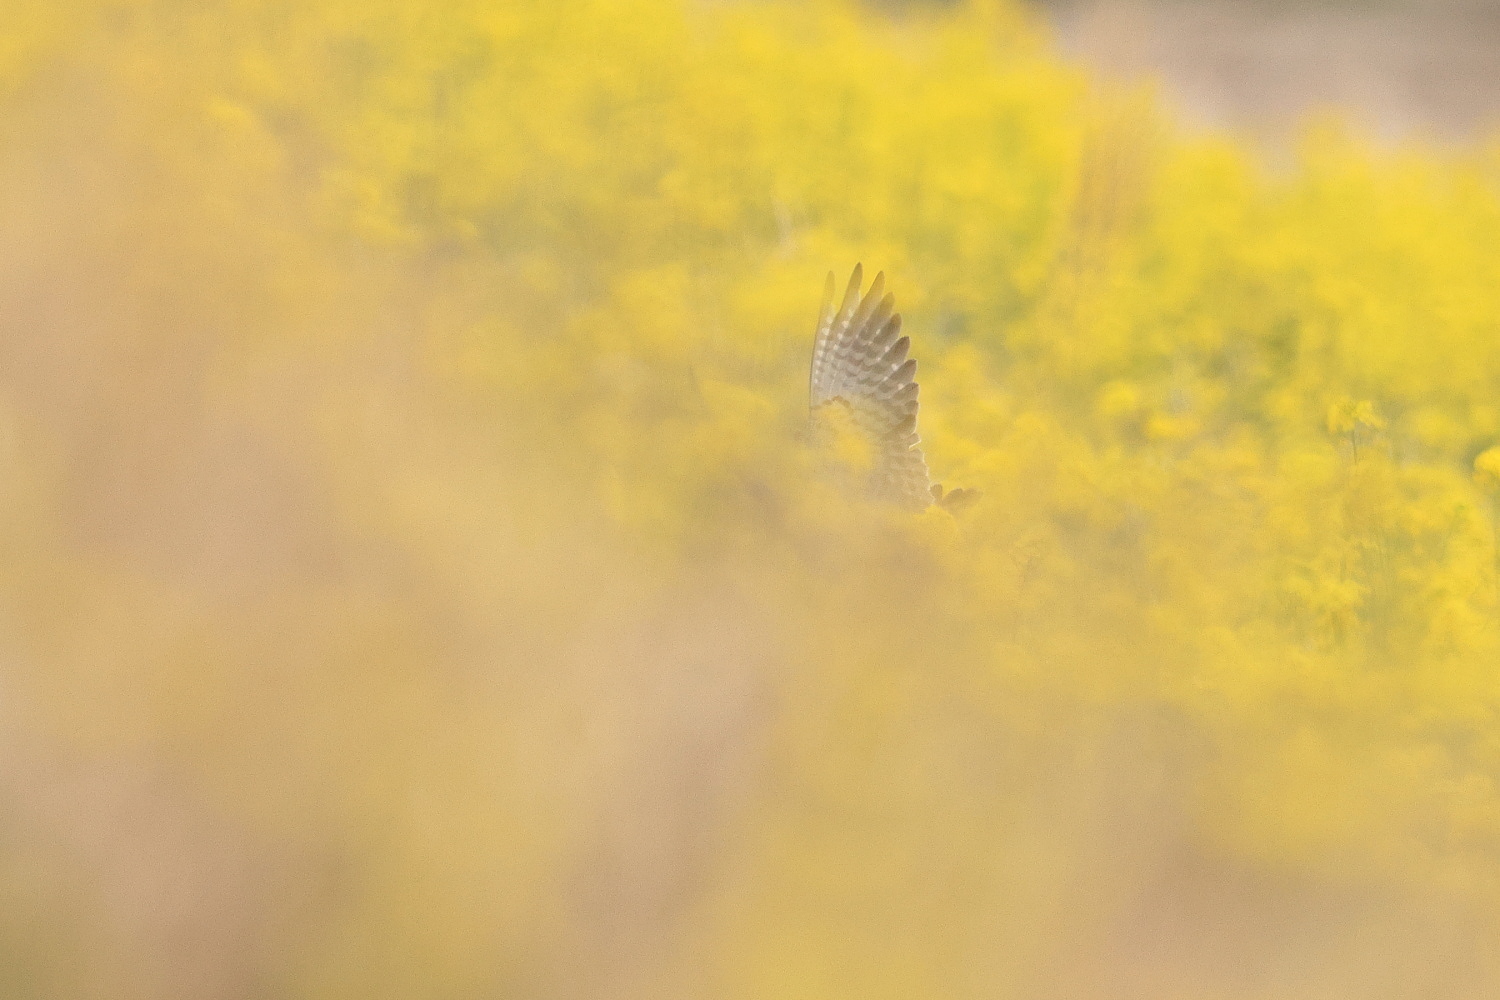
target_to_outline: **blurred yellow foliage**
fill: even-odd
[[[1489,501],[1500,484],[1500,159],[1493,153],[1372,152],[1333,126],[1309,131],[1293,170],[1272,174],[1231,139],[1177,136],[1146,95],[1110,92],[1057,60],[1031,16],[1001,0],[879,14],[841,2],[241,0],[23,4],[0,27],[0,940],[0,995],[23,997],[1260,997],[1485,996],[1500,987],[1500,564]],[[986,494],[959,518],[864,507],[825,473],[806,432],[806,364],[824,272],[885,268],[922,364],[924,445],[936,479]]]

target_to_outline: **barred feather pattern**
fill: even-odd
[[[873,447],[875,460],[869,484],[872,495],[913,511],[923,511],[935,501],[946,504],[970,493],[959,489],[944,497],[941,486],[931,483],[917,428],[919,386],[915,380],[917,361],[909,357],[910,340],[901,334],[901,316],[894,312],[894,296],[885,292],[884,274],[878,274],[862,296],[863,268],[857,264],[839,305],[834,309],[835,278],[829,273],[814,342],[810,379],[810,405],[814,418],[827,407],[844,407],[858,430]]]

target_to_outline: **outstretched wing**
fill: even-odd
[[[944,501],[941,486],[933,486],[919,442],[917,423],[919,386],[914,379],[918,363],[908,356],[910,339],[901,335],[901,316],[894,312],[894,296],[884,293],[884,275],[878,273],[868,291],[861,297],[862,266],[856,266],[838,309],[834,310],[834,276],[829,273],[815,339],[810,377],[810,406],[815,416],[827,407],[843,407],[874,453],[869,487],[875,496],[915,511],[924,510],[935,501]]]

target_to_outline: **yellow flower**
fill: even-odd
[[[1326,417],[1326,425],[1329,432],[1338,435],[1349,435],[1362,430],[1369,431],[1379,431],[1385,429],[1387,423],[1377,412],[1373,402],[1366,400],[1353,400],[1345,397],[1329,405]]]
[[[1475,481],[1488,492],[1500,495],[1500,445],[1486,450],[1476,457],[1473,464]]]

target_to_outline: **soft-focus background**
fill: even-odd
[[[1402,105],[1316,66],[1295,83],[1259,60],[1306,61],[1309,25],[1363,24],[1382,52],[1455,37],[1453,67],[1482,39],[1418,8],[1133,8],[1138,42],[1099,27],[1102,8],[920,3],[450,0],[9,0],[0,27],[0,996],[23,998],[902,998],[1472,998],[1500,992],[1500,154],[1486,139],[1492,103]],[[923,361],[923,436],[937,477],[987,494],[964,515],[905,516],[845,497],[804,443],[806,358],[824,272],[885,268]],[[1250,68],[1232,101],[1182,67],[1203,24]],[[1402,77],[1354,54],[1349,65],[1397,91]]]
[[[1232,126],[1240,133],[1274,145],[1282,144],[1308,114],[1334,114],[1356,123],[1371,136],[1387,143],[1417,136],[1453,145],[1491,133],[1500,104],[1500,6],[1489,0],[1043,0],[1064,50],[1112,78],[1159,77],[1165,84],[1166,100],[1180,120],[1191,125]]]

